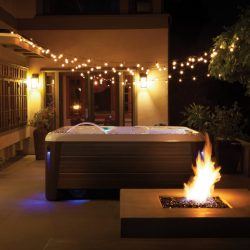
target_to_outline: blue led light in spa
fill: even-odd
[[[49,149],[47,151],[46,161],[47,159],[47,164],[50,165],[51,153]]]
[[[68,204],[76,206],[85,204],[90,202],[90,200],[78,199],[74,200],[70,200],[66,201],[67,203]]]

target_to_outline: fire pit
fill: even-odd
[[[121,237],[128,237],[158,238],[181,237],[250,237],[250,191],[242,189],[216,189],[214,193],[214,197],[219,197],[226,204],[228,204],[232,207],[222,208],[207,208],[203,207],[198,208],[182,207],[163,208],[159,197],[178,197],[178,199],[183,199],[184,191],[180,189],[122,189],[120,197],[120,208],[121,230]]]
[[[168,197],[160,196],[160,200],[163,208],[229,208],[228,204],[226,204],[222,201],[220,197],[211,197],[214,190],[214,184],[220,180],[221,176],[219,172],[221,167],[215,167],[215,164],[212,160],[212,147],[208,136],[206,133],[205,140],[205,145],[203,151],[199,153],[196,161],[196,165],[193,169],[195,174],[193,178],[191,178],[187,184],[185,182],[184,187],[186,197]]]
[[[210,197],[204,202],[199,202],[191,200],[188,200],[184,197],[168,197],[160,196],[160,200],[163,208],[229,208],[229,205],[228,205],[221,200],[220,197]]]
[[[216,167],[211,157],[212,147],[207,136],[205,146],[202,152],[198,154],[196,165],[193,169],[195,174],[188,182],[184,184],[184,189],[169,189],[161,190],[153,189],[121,190],[120,201],[121,237],[250,237],[250,191],[246,190],[224,189],[214,190],[215,183],[221,179],[220,168]]]

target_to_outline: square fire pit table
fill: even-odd
[[[184,190],[178,189],[122,189],[120,196],[120,209],[121,231],[121,237],[143,237],[147,238],[180,237],[250,237],[250,191],[246,189],[215,189],[213,197],[218,197],[226,204],[230,206],[226,208],[163,208],[159,197],[184,197]]]

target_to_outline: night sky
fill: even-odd
[[[213,38],[225,30],[225,28],[235,23],[242,9],[245,9],[249,1],[243,0],[209,0],[165,0],[165,12],[170,14],[170,45],[169,50],[170,62],[173,60],[185,60],[190,56],[199,56],[205,51],[209,51],[213,43]],[[206,79],[207,69],[205,66],[204,68],[196,68],[194,72],[199,78],[196,82],[187,79],[180,84],[177,78],[173,79],[169,82],[169,117],[171,125],[179,125],[183,119],[182,113],[185,107],[193,103],[205,105],[212,107],[219,105],[231,106],[236,100],[241,107],[246,117],[250,118],[250,98],[245,96],[245,89],[241,84],[237,83],[232,84],[227,82],[221,81],[211,78]],[[248,130],[250,133],[250,124]]]
[[[184,58],[190,55],[198,53],[208,49],[212,44],[213,38],[220,34],[225,29],[223,28],[233,24],[237,19],[240,12],[240,8],[245,8],[250,1],[244,0],[227,0],[229,1],[221,0],[164,0],[165,10],[170,16],[170,56],[172,59],[179,58]]]

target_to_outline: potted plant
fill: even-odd
[[[215,108],[213,111],[209,108],[201,105],[193,104],[185,108],[185,112],[183,112],[184,118],[183,123],[188,126],[201,132],[206,133],[210,135],[213,146],[213,154],[215,154],[217,162],[222,168],[222,173],[236,173],[239,166],[240,166],[242,153],[242,146],[238,139],[243,137],[243,130],[246,124],[246,120],[245,120],[237,103],[235,102],[230,108],[217,106]]]
[[[222,168],[222,173],[236,173],[239,166],[240,166],[242,153],[242,146],[240,142],[235,139],[242,137],[244,128],[246,124],[246,122],[236,101],[230,108],[224,107],[226,106],[221,107],[217,106],[214,111],[212,117],[213,124],[212,125],[213,134],[216,136],[216,142],[215,146],[216,158],[219,164]]]
[[[211,125],[211,120],[212,114],[210,108],[202,105],[198,105],[194,103],[185,108],[185,111],[182,113],[184,117],[182,124],[184,124],[191,128],[199,131],[203,133],[207,133],[212,134],[210,133]]]
[[[45,138],[48,132],[52,130],[53,129],[54,121],[54,110],[50,107],[42,109],[36,113],[35,114],[33,118],[30,122],[30,125],[34,127],[35,129],[33,132],[34,142],[34,146],[35,150],[36,160],[41,160],[45,159]]]

